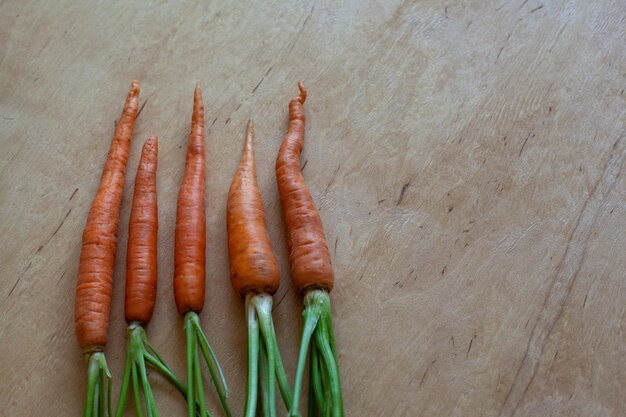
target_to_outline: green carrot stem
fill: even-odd
[[[327,387],[330,391],[331,407],[332,415],[334,417],[341,417],[344,415],[343,410],[343,403],[338,369],[336,361],[336,355],[332,350],[330,345],[326,320],[321,320],[319,328],[315,331],[316,343],[324,363],[325,367],[323,368],[326,373],[325,378],[329,382]]]
[[[314,398],[315,394],[314,389],[314,384],[310,381],[313,374],[313,361],[312,356],[317,353],[314,352],[315,348],[314,343],[311,347],[311,350],[309,362],[309,381],[308,392],[307,415],[309,417],[313,417],[317,416],[317,411],[316,402]]]
[[[87,389],[85,407],[83,413],[83,417],[105,417],[105,408],[111,406],[110,394],[111,382],[111,375],[108,369],[104,353],[100,351],[90,353],[87,357],[88,367]],[[106,400],[105,391],[108,387],[108,405]]]
[[[198,336],[198,342],[213,381],[214,385],[223,408],[227,416],[228,417],[232,417],[232,414],[226,400],[229,394],[228,386],[224,374],[215,354],[201,328],[199,320],[194,321],[196,328],[196,332]]]
[[[92,412],[94,416],[102,416],[99,412],[99,401],[100,395],[99,395],[102,390],[100,388],[100,380],[98,375],[98,379],[96,381],[95,386],[95,390],[93,403]]]
[[[262,341],[259,345],[259,387],[261,394],[261,403],[262,413],[263,417],[271,417],[269,394],[269,381],[268,362],[267,357],[266,350]]]
[[[298,360],[296,372],[296,377],[294,387],[294,393],[292,406],[290,410],[290,416],[294,417],[298,415],[299,399],[302,386],[302,383],[307,354],[311,339],[321,313],[321,303],[314,303],[311,305],[306,306],[303,314],[304,320],[304,324]]]
[[[123,378],[119,396],[115,415],[117,417],[122,415],[125,408],[128,394],[129,387],[131,382],[130,380],[131,376],[131,370],[133,363],[131,356],[131,350],[126,348],[126,355]]]
[[[192,323],[195,313],[190,311],[185,314],[184,319],[184,326],[186,334],[186,350],[187,384],[187,393],[188,417],[193,417],[195,414],[195,403],[196,405],[194,382],[195,382],[194,373],[194,359],[195,357],[194,352],[196,348],[195,330]]]
[[[196,395],[198,400],[200,411],[200,417],[206,417],[206,408],[202,378],[202,373],[201,373],[199,356],[198,352],[197,343],[194,349],[194,367]]]
[[[277,353],[272,338],[273,329],[271,325],[272,297],[266,294],[258,294],[252,297],[251,302],[254,305],[258,319],[261,334],[264,343],[267,366],[267,395],[269,402],[269,413],[270,417],[276,417],[276,412],[275,388],[276,382],[276,370],[275,357]]]
[[[246,309],[248,332],[248,350],[247,354],[248,368],[246,398],[244,413],[244,417],[255,417],[256,412],[258,380],[259,342],[259,325],[254,307],[250,301],[252,296],[246,296]]]
[[[269,327],[270,336],[275,353],[275,360],[276,378],[282,398],[287,410],[290,410],[292,405],[293,397],[284,366],[282,361],[274,328],[273,321],[270,314]],[[299,413],[296,417],[300,417]]]
[[[99,413],[98,415],[103,417],[106,416],[105,412],[106,402],[105,383],[106,381],[103,370],[100,370],[99,374],[99,386],[100,384],[99,393]]]
[[[152,392],[147,376],[147,370],[146,368],[142,350],[140,350],[136,358],[141,387],[142,389],[146,407],[146,414],[150,417],[158,417],[158,413],[156,407],[155,401]],[[139,346],[137,346],[137,349],[143,349],[143,341],[139,339]]]
[[[131,378],[133,389],[133,393],[135,401],[136,411],[137,417],[143,417],[143,408],[141,400],[141,393],[139,385],[139,378],[137,372],[137,364],[133,363],[131,374]]]
[[[311,352],[310,359],[311,365],[310,382],[310,386],[312,386],[314,395],[313,397],[309,397],[309,401],[315,403],[317,408],[325,412],[327,409],[327,402],[324,396],[324,390],[320,373],[319,355],[318,350],[314,342],[311,346]]]

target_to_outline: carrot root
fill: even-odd
[[[187,374],[187,392],[188,416],[192,417],[197,414],[201,417],[207,416],[211,416],[206,410],[200,358],[201,355],[209,370],[209,372],[224,411],[228,417],[233,417],[226,400],[229,394],[229,390],[221,367],[201,327],[199,317],[196,312],[190,311],[184,315],[184,327],[186,336]]]
[[[276,417],[275,386],[277,382],[286,409],[291,410],[293,398],[279,350],[272,319],[272,297],[268,294],[259,294],[247,293],[245,303],[248,328],[248,373],[244,417],[255,417],[259,393],[257,388],[260,382],[261,390],[260,396],[263,408],[269,416]]]
[[[344,411],[336,348],[331,316],[330,299],[328,292],[323,290],[313,289],[306,293],[304,299],[305,308],[303,314],[304,324],[294,386],[294,400],[290,409],[290,416],[294,417],[299,415],[298,407],[307,353],[311,350],[309,361],[309,393],[308,397],[309,413],[318,409],[325,415],[336,417],[344,417]]]

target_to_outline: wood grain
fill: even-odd
[[[182,176],[194,85],[200,79],[205,93],[207,129],[207,304],[201,318],[232,387],[231,405],[237,415],[242,411],[245,376],[245,328],[242,300],[229,288],[225,214],[227,190],[237,165],[248,117],[255,121],[257,169],[268,217],[269,229],[284,274],[275,301],[276,328],[289,375],[294,373],[302,303],[289,282],[285,236],[273,171],[275,157],[287,124],[287,105],[300,78],[309,88],[304,174],[320,209],[337,275],[332,298],[347,414],[409,416],[626,416],[626,323],[626,173],[626,80],[625,3],[555,0],[332,2],[126,2],[10,0],[0,3],[0,359],[2,415],[80,415],[87,372],[73,334],[73,302],[81,233],[130,79],[141,80],[143,109],[138,119],[128,167],[136,167],[142,143],[149,134],[159,134],[159,288],[155,315],[148,331],[152,341],[179,375],[185,367],[182,322],[175,309],[172,292],[175,201]],[[124,195],[107,358],[119,386],[124,350],[123,292],[125,252],[134,170],[129,168]],[[186,409],[178,394],[153,372],[160,415],[183,415]],[[218,411],[218,399],[211,393],[211,410]]]

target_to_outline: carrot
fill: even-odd
[[[266,220],[260,192],[258,188],[255,172],[255,163],[253,146],[254,136],[253,124],[250,120],[248,124],[244,151],[240,165],[232,182],[228,196],[227,219],[229,256],[230,262],[231,283],[236,292],[243,296],[250,291],[258,293],[274,294],[280,283],[280,274],[276,257],[272,249],[266,227]]]
[[[138,109],[139,91],[138,81],[133,81],[121,116],[117,125],[103,171],[99,187],[92,204],[83,234],[76,294],[75,313],[76,334],[80,346],[86,353],[102,350],[107,341],[107,332],[112,291],[113,271],[116,250],[119,213],[127,161],[134,124]]]
[[[204,193],[205,171],[204,138],[204,109],[202,93],[198,82],[195,89],[191,128],[186,155],[186,169],[178,197],[176,219],[174,256],[175,260],[174,283],[174,292],[177,308],[180,314],[184,316],[184,324],[187,347],[187,391],[188,417],[194,417],[197,402],[201,417],[206,416],[205,396],[203,388],[199,348],[207,365],[222,405],[227,415],[231,416],[226,400],[228,389],[221,367],[202,330],[198,315],[203,309],[205,298],[205,268],[206,226]]]
[[[228,242],[231,282],[234,290],[240,295],[245,297],[248,329],[248,376],[244,416],[251,417],[255,415],[259,385],[262,391],[261,399],[265,414],[271,417],[276,416],[275,393],[275,385],[277,380],[287,409],[291,407],[292,397],[280,355],[272,319],[272,296],[277,290],[280,283],[280,274],[278,264],[267,233],[265,213],[255,174],[254,141],[254,131],[252,121],[248,121],[245,144],[240,163],[232,181],[228,198],[227,215]]]
[[[297,289],[302,293],[311,288],[317,288],[331,291],[333,287],[334,277],[330,256],[319,214],[314,204],[310,193],[301,174],[300,159],[304,138],[305,120],[303,106],[307,96],[307,92],[303,84],[299,82],[300,95],[291,101],[289,107],[289,129],[280,149],[276,163],[276,177],[287,228],[292,280]]]
[[[130,217],[126,272],[125,317],[127,323],[137,322],[145,326],[150,320],[153,313],[156,299],[157,281],[157,246],[158,220],[158,210],[156,194],[156,176],[158,153],[158,140],[156,136],[150,136],[143,145],[141,158],[136,176],[133,201]]]
[[[129,234],[126,265],[125,317],[128,324],[127,335],[126,360],[120,393],[116,411],[116,417],[123,415],[130,386],[135,388],[135,405],[138,415],[142,415],[143,406],[140,400],[143,398],[148,417],[154,417],[158,415],[153,392],[148,380],[147,365],[151,366],[161,373],[173,383],[182,395],[186,397],[186,388],[175,376],[148,340],[145,328],[152,316],[156,299],[157,277],[157,252],[158,212],[156,186],[156,178],[158,158],[158,140],[156,136],[150,136],[144,143],[135,181],[134,192],[129,224]]]
[[[316,415],[318,411],[334,417],[342,417],[344,412],[334,334],[332,325],[329,293],[333,288],[334,276],[329,252],[322,226],[321,219],[301,173],[300,158],[304,140],[305,120],[303,106],[308,93],[300,81],[298,87],[301,93],[289,103],[289,128],[279,152],[276,163],[276,177],[287,230],[292,280],[298,291],[304,295],[304,324],[295,381],[293,402],[290,411],[290,416],[297,416],[299,399],[307,354],[311,346],[309,380],[309,415]]]
[[[138,81],[132,81],[121,116],[115,130],[102,173],[100,184],[91,206],[83,233],[75,300],[75,326],[77,339],[88,363],[88,374],[85,405],[83,417],[97,417],[105,415],[105,405],[108,405],[108,415],[111,416],[111,377],[103,351],[107,341],[107,333],[112,291],[113,272],[116,249],[120,207],[124,182],[126,166],[135,119],[138,112],[139,90]]]
[[[180,314],[184,314],[189,311],[198,313],[202,311],[205,298],[205,267],[206,225],[204,187],[205,177],[204,130],[204,108],[201,89],[197,84],[194,94],[194,104],[192,116],[192,123],[187,150],[185,175],[179,191],[176,216],[175,241],[175,266],[174,289],[176,305]]]

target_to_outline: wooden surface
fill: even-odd
[[[184,369],[182,322],[174,307],[172,289],[175,201],[182,173],[195,82],[200,79],[205,91],[207,135],[208,294],[202,321],[231,382],[231,405],[239,416],[243,406],[245,347],[243,303],[230,289],[225,230],[225,197],[241,151],[246,120],[253,118],[256,124],[258,173],[268,216],[270,234],[282,268],[282,285],[275,297],[275,321],[288,374],[293,375],[300,330],[301,301],[289,282],[285,235],[272,168],[287,122],[287,106],[301,78],[309,88],[304,174],[320,210],[337,274],[332,298],[347,416],[626,416],[626,201],[626,92],[626,2],[550,1],[537,0],[382,2],[204,2],[55,2],[4,0],[0,5],[0,366],[1,416],[80,415],[87,372],[74,336],[73,303],[81,233],[130,79],[141,80],[143,109],[136,125],[123,201],[108,354],[118,390],[124,351],[123,293],[127,223],[140,145],[150,133],[160,136],[159,189],[160,218],[158,303],[148,335],[179,375]],[[152,374],[161,415],[185,415],[182,399],[156,374]],[[211,410],[219,411],[216,397],[211,393]]]

